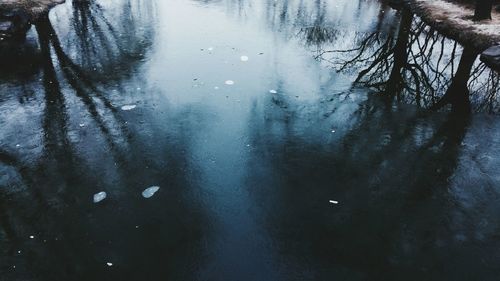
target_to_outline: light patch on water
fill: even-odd
[[[272,89],[273,90],[269,90],[269,93],[273,94],[277,94],[278,92],[276,90]]]
[[[127,111],[135,109],[137,106],[135,105],[125,105],[121,107],[122,110]]]
[[[229,85],[234,85],[235,82],[231,80],[228,80],[224,82],[226,83],[224,84]]]
[[[158,186],[153,186],[151,187],[150,187],[146,189],[142,192],[142,196],[145,198],[150,198],[161,188]]]
[[[105,192],[101,192],[94,194],[93,198],[93,202],[96,203],[98,203],[102,201],[107,198],[107,193]]]
[[[240,59],[242,62],[247,62],[249,59],[249,57],[244,55],[245,56],[241,56]]]

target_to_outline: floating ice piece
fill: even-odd
[[[136,108],[136,105],[125,105],[121,107],[122,110],[127,111],[132,110]]]
[[[110,267],[113,266],[113,263],[109,262],[105,263],[108,264],[106,265]]]
[[[339,204],[339,202],[334,200],[330,200],[329,203],[334,204]]]
[[[209,51],[213,51],[214,48],[213,47],[209,47],[208,50]]]
[[[106,192],[100,192],[95,194],[94,194],[93,198],[93,202],[96,203],[98,203],[104,200],[107,196]]]
[[[336,130],[332,130],[331,132],[334,133],[336,133]]]
[[[158,186],[153,186],[151,187],[150,187],[146,189],[142,192],[142,196],[145,198],[150,198],[161,188]]]
[[[247,56],[241,56],[240,59],[242,62],[247,62],[249,59],[249,57]]]
[[[219,87],[217,86],[214,87],[215,90],[219,90]]]
[[[229,85],[234,85],[234,81],[230,80],[228,80],[224,82],[226,83],[224,84]]]
[[[272,94],[276,94],[279,93],[275,90],[273,89],[268,91]]]
[[[79,126],[80,127],[82,128],[86,126],[85,125],[84,123],[80,123]]]
[[[36,238],[32,235],[28,237],[31,239],[33,239]]]

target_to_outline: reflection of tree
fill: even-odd
[[[469,115],[452,113],[446,114],[420,115],[418,111],[398,110],[386,105],[376,96],[371,95],[358,109],[348,113],[344,110],[335,113],[327,119],[321,118],[310,120],[311,116],[325,116],[317,113],[308,114],[309,110],[296,112],[291,104],[280,109],[264,104],[253,109],[249,126],[253,135],[251,141],[256,150],[249,164],[249,170],[256,182],[248,182],[256,201],[267,207],[261,222],[273,240],[272,245],[276,245],[277,258],[290,273],[303,274],[314,280],[328,279],[328,276],[349,276],[349,280],[364,280],[368,278],[350,278],[360,274],[365,277],[387,276],[388,272],[396,274],[396,279],[404,278],[397,274],[420,273],[411,268],[417,266],[430,266],[437,260],[428,260],[428,254],[445,263],[440,256],[441,248],[429,245],[429,241],[433,241],[445,233],[445,239],[453,240],[456,235],[440,222],[447,216],[448,209],[446,191],[449,184],[448,180],[454,173],[457,166],[460,149],[469,123]],[[348,128],[339,127],[332,138],[329,130],[317,130],[338,119],[352,121],[353,126]],[[328,206],[328,199],[340,200],[339,208]],[[419,255],[421,247],[426,247],[426,256]],[[336,97],[333,102],[344,103]],[[311,111],[319,109],[314,105]],[[410,247],[405,249],[409,239]],[[270,163],[262,168],[262,163]],[[400,259],[401,264],[393,262]]]
[[[378,30],[369,33],[362,38],[357,45],[348,50],[322,50],[316,58],[335,63],[340,71],[350,71],[354,68],[360,68],[353,84],[371,88],[390,98],[394,97],[409,102],[414,102],[421,106],[431,107],[439,102],[439,106],[433,108],[441,107],[444,102],[452,102],[449,98],[440,98],[447,93],[457,90],[457,87],[462,87],[461,92],[468,91],[481,101],[475,103],[477,108],[484,107],[484,102],[491,104],[498,92],[498,74],[486,68],[483,64],[474,65],[475,59],[471,50],[461,50],[456,43],[445,38],[433,29],[414,17],[409,11],[404,9],[399,12],[400,18],[397,28],[384,35]],[[456,69],[457,61],[462,57],[462,68]],[[462,98],[462,107],[467,106],[468,102]],[[468,64],[469,70],[464,69],[464,64]],[[454,106],[458,105],[454,99]],[[464,80],[464,83],[456,83]]]
[[[154,11],[154,1],[128,0],[115,4],[112,11],[103,7],[97,0],[73,0],[70,11],[62,15],[69,18],[69,23],[72,28],[66,36],[71,44],[67,44],[67,53],[71,53],[75,62],[95,81],[108,84],[114,80],[129,76],[145,56],[147,49],[151,46],[154,33],[155,16]],[[112,22],[108,21],[110,16],[117,19]],[[106,80],[102,79],[104,73]]]
[[[76,1],[72,3],[73,17],[69,17],[71,29],[67,34],[53,26],[53,22],[66,18],[44,16],[35,25],[39,41],[42,91],[40,130],[40,154],[29,155],[0,150],[0,171],[15,175],[8,180],[16,191],[10,194],[0,191],[0,232],[2,247],[0,267],[3,275],[4,257],[9,257],[9,268],[17,264],[17,270],[1,278],[35,280],[94,280],[103,279],[114,280],[139,279],[144,277],[144,272],[172,280],[181,279],[194,273],[181,266],[202,239],[201,225],[206,231],[205,215],[192,201],[197,178],[191,174],[190,145],[194,133],[186,129],[196,125],[184,124],[193,113],[189,111],[171,116],[172,122],[183,128],[171,128],[167,139],[164,126],[145,135],[143,126],[138,129],[128,125],[123,115],[116,107],[113,95],[107,89],[121,87],[140,64],[152,37],[143,38],[144,32],[153,32],[137,20],[147,21],[155,19],[137,16],[139,8],[152,7],[151,1],[129,0],[116,3],[113,11],[125,14],[118,23],[108,21],[104,10],[94,1]],[[141,190],[150,185],[159,185],[165,188],[162,204],[145,204],[139,199]],[[92,193],[106,190],[111,197],[101,205],[92,205]],[[105,266],[109,258],[127,265],[121,272],[110,272]],[[93,135],[84,140],[87,131]],[[201,118],[196,118],[196,124],[201,124]],[[135,225],[141,225],[141,230],[135,229]],[[29,235],[35,235],[35,239],[29,240]],[[141,8],[140,12],[152,12]]]
[[[115,147],[112,137],[112,128],[107,123],[112,120],[103,115],[106,111],[100,113],[96,99],[100,101],[105,109],[113,115],[116,119],[115,126],[120,132],[126,136],[127,132],[122,120],[117,113],[116,109],[104,95],[100,93],[90,78],[83,72],[81,68],[72,61],[62,48],[60,41],[47,16],[45,16],[36,24],[43,56],[45,58],[44,71],[45,76],[44,83],[45,85],[48,108],[57,105],[53,114],[48,114],[48,124],[59,130],[65,130],[66,124],[55,124],[51,117],[54,114],[64,114],[64,97],[62,93],[56,72],[52,62],[51,47],[54,49],[55,56],[62,72],[63,76],[74,91],[77,97],[81,100],[99,128],[106,138],[111,148]],[[69,117],[63,116],[60,120],[66,121]]]
[[[469,97],[470,93],[468,87],[468,82],[471,72],[473,66],[478,54],[475,50],[467,48],[463,50],[460,61],[458,66],[457,71],[451,80],[451,83],[448,89],[442,98],[438,102],[433,105],[432,109],[438,109],[442,107],[447,104],[451,104],[453,109],[468,112],[470,107]]]

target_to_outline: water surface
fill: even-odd
[[[67,1],[31,29],[24,44],[3,49],[0,72],[0,280],[476,280],[496,280],[500,273],[500,123],[498,117],[498,75],[475,60],[476,54],[443,37],[411,15],[375,0],[345,1],[256,0],[184,1],[115,0],[111,1]],[[147,187],[161,187],[148,199],[141,195]],[[106,192],[106,199],[96,204],[93,199],[98,192]],[[446,99],[449,89],[461,94]]]

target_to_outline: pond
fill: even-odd
[[[445,38],[411,14],[375,0],[104,0],[72,1],[56,7],[29,30],[25,42],[1,46],[0,74],[0,280],[444,280],[496,280],[500,274],[500,162],[499,75],[479,62],[476,52]]]

